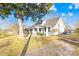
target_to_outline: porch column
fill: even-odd
[[[29,33],[31,33],[30,29],[29,28]]]
[[[39,33],[39,28],[37,28],[37,32]]]
[[[46,36],[49,36],[48,32],[49,34],[48,30],[48,27],[46,27]]]
[[[43,33],[43,28],[41,28],[41,33]]]
[[[33,29],[32,32],[34,34],[36,34],[35,29]]]

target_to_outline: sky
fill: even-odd
[[[78,20],[79,22],[79,4],[77,3],[54,3],[50,9],[49,10],[49,14],[47,14],[41,19],[45,20],[43,19],[49,19],[55,16],[59,16],[63,19],[64,23],[69,25],[73,27],[75,26],[73,26]],[[14,17],[14,15],[9,15],[8,18],[2,19],[0,16],[0,28],[4,28],[3,29],[7,27],[5,26],[10,26],[8,25],[17,23],[17,18]],[[29,18],[26,22],[26,20],[23,21],[23,25],[27,27],[32,25],[35,23],[33,22],[31,17],[29,17]]]

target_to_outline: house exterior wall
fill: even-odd
[[[56,32],[52,32],[53,36],[54,35],[62,34],[65,30],[65,26],[63,21],[62,18],[60,18],[56,25],[53,27],[52,26],[50,30],[56,29],[57,31]]]
[[[57,31],[52,31],[50,32],[52,36],[53,35],[58,35],[58,24],[56,24],[53,28],[52,26],[50,30],[55,30]]]
[[[62,34],[65,30],[65,25],[61,17],[56,24],[55,26],[50,27],[50,31],[49,33],[48,30],[49,27],[46,27],[46,31],[45,32],[45,27],[35,27],[33,30],[32,31],[33,34],[36,35],[38,34],[36,33],[40,32],[39,29],[40,28],[41,28],[41,32],[45,34],[47,36],[51,35],[55,35]],[[36,31],[35,32],[35,28],[38,30]],[[52,30],[57,30],[55,31],[51,31]]]
[[[61,17],[58,22],[59,24],[59,34],[63,33],[65,30],[65,25]]]

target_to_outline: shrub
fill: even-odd
[[[43,35],[45,34],[40,32],[38,33],[36,34],[38,35]]]

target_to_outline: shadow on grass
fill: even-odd
[[[64,34],[62,35],[57,35],[61,38],[58,39],[67,43],[69,43],[75,46],[79,47],[79,41],[76,40],[79,40],[79,39],[74,38],[73,36],[69,38],[65,36],[67,35]]]
[[[27,42],[26,42],[21,54],[21,56],[25,56],[26,53],[29,45],[30,39],[32,34],[31,33],[30,37],[29,37]]]
[[[79,47],[79,43],[74,43],[64,39],[58,39],[67,43],[69,43],[78,47]]]

